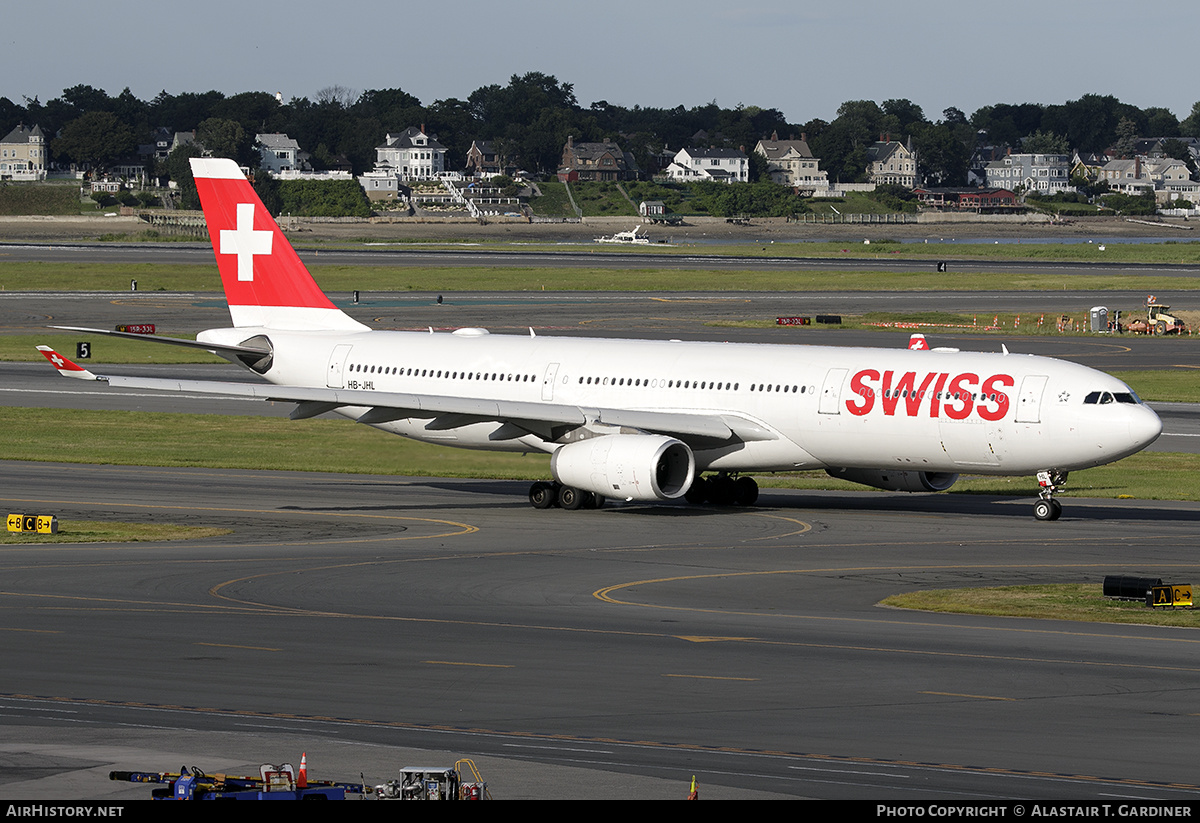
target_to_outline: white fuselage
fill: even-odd
[[[1037,356],[892,349],[490,335],[482,330],[435,333],[375,331],[352,333],[239,328],[206,331],[199,339],[237,343],[261,333],[271,339],[275,361],[265,377],[278,384],[576,406],[587,409],[617,409],[734,417],[763,435],[726,442],[692,442],[697,469],[740,472],[842,467],[1015,475],[1050,469],[1069,471],[1108,463],[1141,450],[1158,436],[1162,423],[1119,379],[1076,364]],[[542,436],[499,436],[502,423],[465,421],[463,426],[408,417],[375,425],[384,430],[427,442],[480,449],[553,452],[563,444]],[[347,417],[359,418],[369,407],[339,408]]]

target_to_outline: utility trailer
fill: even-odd
[[[151,796],[153,800],[345,800],[348,795],[362,795],[368,792],[362,783],[351,783],[307,780],[304,765],[298,778],[291,764],[276,765],[264,764],[260,769],[260,777],[246,777],[221,774],[209,775],[195,767],[182,767],[179,772],[143,772],[111,771],[109,780],[156,784],[160,787],[152,789]]]

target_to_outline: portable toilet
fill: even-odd
[[[1091,331],[1094,333],[1108,332],[1108,309],[1102,306],[1092,307],[1090,314],[1091,318]]]

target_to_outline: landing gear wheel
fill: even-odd
[[[1058,501],[1051,499],[1039,499],[1034,505],[1034,515],[1037,520],[1046,521],[1056,521],[1061,515],[1062,509],[1061,505]]]
[[[563,485],[559,490],[558,495],[558,505],[565,510],[577,510],[585,505],[587,496],[591,493],[581,491],[573,487]]]
[[[1039,499],[1034,505],[1034,515],[1036,519],[1044,521],[1055,521],[1060,518],[1062,511],[1062,505],[1054,498],[1054,494],[1059,491],[1065,484],[1068,476],[1067,472],[1051,469],[1039,471],[1037,475],[1038,483],[1040,488]]]
[[[689,503],[695,505],[703,504],[708,496],[708,481],[703,477],[697,475],[689,488],[684,495],[685,500]]]
[[[729,506],[735,504],[735,490],[734,481],[726,475],[719,475],[710,480],[707,494],[709,501],[718,506]]]
[[[759,489],[757,483],[753,478],[746,476],[741,476],[734,483],[734,501],[737,505],[746,506],[751,506],[755,504],[759,495]]]
[[[557,493],[552,483],[539,481],[532,484],[529,491],[529,500],[531,505],[536,509],[547,509],[551,507],[556,503],[557,497]]]

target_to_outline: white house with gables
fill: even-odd
[[[261,159],[261,167],[273,175],[278,177],[281,172],[299,170],[301,149],[297,141],[291,138],[287,134],[273,133],[256,134],[255,144],[259,151]]]
[[[685,148],[676,153],[674,160],[665,171],[674,182],[694,182],[708,180],[727,183],[748,182],[749,166],[747,154],[739,150],[718,148],[692,149]]]
[[[390,172],[400,179],[409,181],[437,179],[446,170],[445,163],[446,148],[437,139],[426,134],[423,125],[419,128],[410,127],[398,134],[387,134],[384,143],[376,148],[377,156],[375,172]]]

